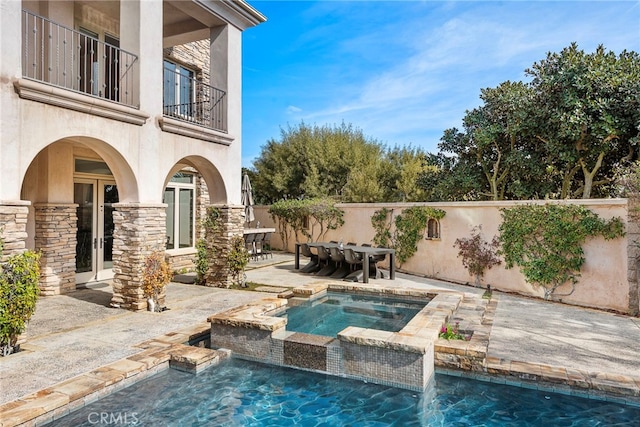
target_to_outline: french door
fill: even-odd
[[[113,216],[113,204],[118,202],[118,192],[114,181],[98,179],[76,179],[74,183],[74,202],[78,205],[77,214],[76,277],[76,283],[80,284],[98,280],[104,280],[113,277],[113,259],[112,255],[113,247],[113,233],[114,229]]]

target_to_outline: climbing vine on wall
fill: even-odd
[[[372,242],[378,246],[391,247],[395,249],[399,265],[403,263],[413,256],[417,250],[417,244],[424,234],[429,219],[432,218],[438,220],[442,219],[446,213],[444,210],[425,206],[415,206],[403,210],[401,214],[396,216],[394,221],[392,220],[393,212],[387,208],[383,208],[375,212],[371,219],[372,225],[376,232]],[[392,222],[395,226],[392,232]]]
[[[344,212],[335,206],[335,202],[331,199],[327,198],[311,198],[313,199],[293,200],[281,200],[271,205],[269,209],[272,218],[278,225],[278,229],[283,242],[288,242],[289,237],[295,237],[296,242],[300,241],[300,235],[311,241],[316,240],[321,240],[325,235],[328,230],[333,230],[338,228],[344,224]]]
[[[214,257],[216,252],[214,247],[207,243],[207,237],[215,235],[222,228],[221,219],[221,210],[216,207],[208,207],[205,215],[201,223],[205,233],[205,238],[198,239],[196,243],[196,258],[195,262],[196,276],[196,284],[201,285],[205,285],[207,276],[209,271],[210,260]]]
[[[567,296],[574,292],[585,259],[583,245],[587,238],[601,236],[608,240],[624,236],[624,225],[620,218],[605,220],[583,206],[548,204],[546,205],[526,205],[502,209],[503,221],[499,228],[501,248],[499,253],[504,257],[507,269],[518,265],[528,283],[544,288],[544,298],[548,299],[552,296]],[[566,294],[555,294],[557,289],[567,283],[572,287]]]

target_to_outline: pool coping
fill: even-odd
[[[134,354],[20,398],[0,405],[0,427],[46,425],[110,394],[170,368],[196,374],[209,367],[218,364],[231,356],[229,352],[190,345],[189,343],[199,340],[207,336],[210,328],[208,323],[204,322],[193,326],[165,334],[155,338],[143,341],[134,346],[142,350]]]
[[[136,344],[140,351],[127,357],[9,402],[0,405],[0,426],[5,427],[22,425],[31,426],[47,424],[116,391],[168,369],[173,368],[195,373],[219,363],[231,355],[227,352],[188,345],[210,334],[210,322],[202,322],[190,327],[177,330]],[[640,376],[632,376],[603,372],[579,370],[565,367],[525,362],[487,356],[492,323],[499,300],[495,295],[487,303],[485,313],[479,324],[485,327],[474,333],[470,341],[449,341],[435,337],[436,373],[465,377],[502,384],[536,389],[640,407]],[[484,353],[484,361],[482,366],[472,364],[469,359],[481,357]],[[396,289],[396,296],[413,290]],[[293,290],[281,293],[282,297],[293,295]],[[436,310],[445,313],[446,309],[444,305]],[[365,286],[369,290],[380,288],[376,286]],[[340,285],[346,290],[354,285]],[[437,290],[442,293],[455,291]],[[468,319],[460,319],[462,324]]]

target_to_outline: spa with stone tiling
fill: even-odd
[[[333,375],[364,380],[375,383],[419,391],[423,391],[433,376],[434,367],[480,371],[484,369],[492,316],[495,303],[477,296],[452,291],[387,288],[376,286],[335,284],[323,282],[293,289],[272,298],[267,298],[211,316],[208,320],[211,324],[211,347],[231,350],[234,356],[276,365],[323,372]],[[425,303],[424,307],[397,332],[349,326],[338,333],[337,337],[321,336],[287,330],[287,319],[279,316],[289,308],[304,301],[323,298],[328,291],[381,297],[392,300],[398,298]],[[438,338],[441,327],[450,322],[458,323],[460,329],[471,339],[446,341]]]

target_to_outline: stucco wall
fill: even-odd
[[[432,206],[446,211],[446,215],[441,221],[441,238],[437,240],[422,239],[418,244],[418,252],[410,259],[400,266],[401,270],[420,275],[458,283],[473,283],[474,278],[469,275],[459,258],[454,243],[457,238],[469,237],[473,227],[481,225],[485,241],[498,234],[498,228],[502,220],[500,209],[528,202],[478,202],[418,204]],[[589,239],[585,245],[586,261],[582,269],[581,276],[573,295],[557,298],[567,303],[625,312],[629,311],[629,299],[630,287],[628,279],[627,237],[609,241],[599,238]],[[375,233],[370,220],[374,212],[382,207],[393,210],[394,217],[404,209],[417,204],[341,204],[337,206],[344,211],[345,225],[337,230],[329,231],[323,240],[340,240],[361,243],[371,243]],[[543,297],[543,292],[527,283],[517,267],[507,270],[502,264],[486,272],[483,283],[490,284],[494,289],[539,297]],[[627,223],[627,199],[610,199],[605,200],[571,201],[565,203],[583,204],[603,218],[621,217]],[[276,226],[268,213],[268,207],[259,206],[255,210],[256,219],[264,226]],[[282,242],[278,234],[272,237],[272,246],[283,248]],[[293,251],[294,242],[292,238],[286,248]],[[558,295],[567,291],[564,287],[557,290]]]

